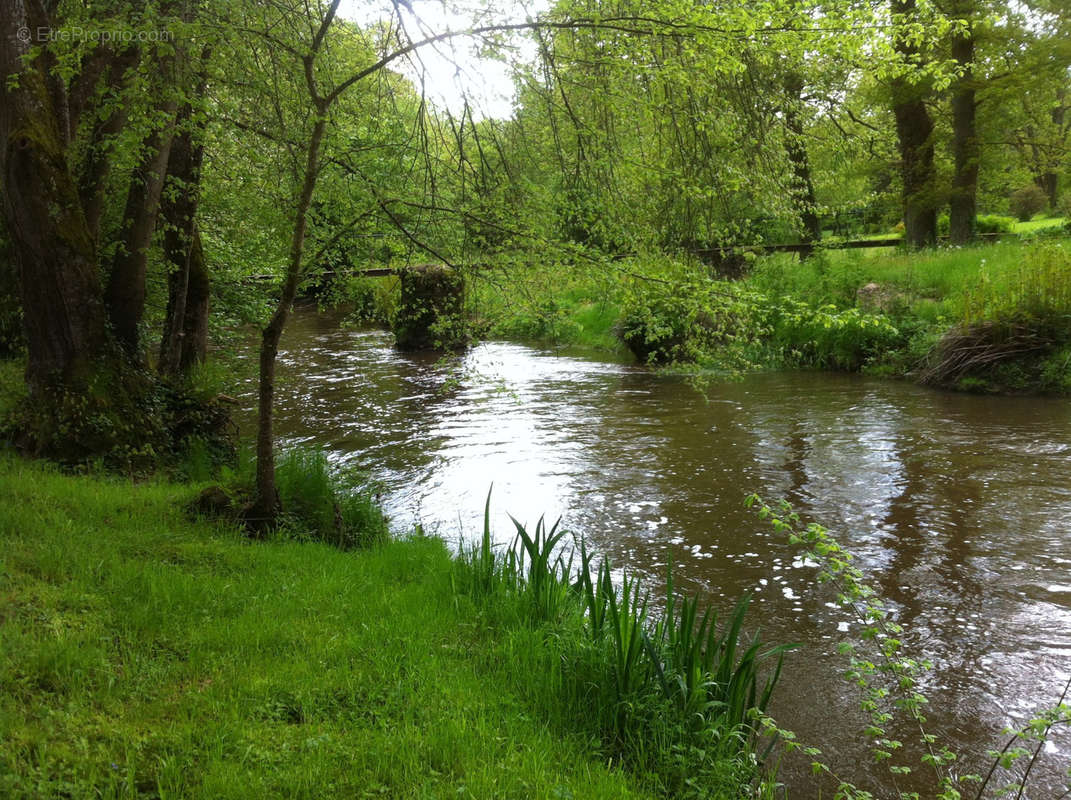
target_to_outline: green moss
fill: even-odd
[[[448,267],[428,267],[418,270],[407,271],[402,275],[400,299],[393,321],[393,329],[398,347],[405,350],[453,350],[467,346],[469,338],[464,305],[464,277]]]

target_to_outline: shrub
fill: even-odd
[[[1071,190],[1062,195],[1057,205],[1057,209],[1060,215],[1065,218],[1069,222],[1071,222]]]
[[[857,308],[839,311],[832,304],[814,308],[805,303],[789,298],[783,298],[773,307],[771,342],[779,350],[784,361],[794,365],[851,370],[857,370],[873,357],[899,343],[901,338],[900,332],[884,315],[867,313]]]
[[[1047,199],[1045,193],[1041,188],[1034,184],[1028,184],[1012,193],[1009,199],[1009,210],[1020,221],[1028,221],[1037,213],[1046,207]]]
[[[765,298],[727,283],[685,282],[646,287],[643,295],[635,295],[626,302],[619,330],[623,342],[641,362],[651,364],[694,363],[710,363],[712,359],[719,359],[719,365],[732,369],[739,365],[743,349],[758,342],[765,333],[763,305]]]
[[[1015,218],[998,215],[978,215],[976,222],[976,229],[978,234],[1009,233],[1014,230]]]
[[[978,234],[1012,233],[1016,219],[1012,217],[996,215],[980,215],[976,217],[975,229]],[[943,236],[948,236],[950,232],[950,217],[947,212],[941,214],[938,219],[938,235]]]

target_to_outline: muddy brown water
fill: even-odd
[[[282,342],[276,431],[284,442],[320,445],[338,462],[359,467],[383,487],[384,507],[400,531],[418,522],[452,542],[479,534],[485,497],[492,483],[494,529],[502,541],[512,540],[507,512],[523,522],[557,518],[620,566],[660,584],[671,562],[678,588],[703,592],[724,611],[745,591],[753,594],[750,623],[766,641],[802,644],[788,659],[772,713],[805,742],[818,745],[841,773],[887,798],[892,790],[876,788],[857,695],[840,676],[846,665],[835,648],[856,629],[794,549],[743,505],[748,492],[790,500],[805,519],[821,522],[850,550],[906,628],[906,653],[935,662],[925,682],[931,730],[965,756],[961,772],[979,771],[984,750],[1004,744],[999,731],[1026,719],[1035,707],[1054,704],[1071,670],[1071,402],[1045,398],[990,398],[938,392],[905,383],[826,373],[763,373],[697,390],[683,380],[643,369],[509,343],[485,342],[454,362],[396,352],[388,333],[344,329],[335,315],[300,312],[293,318]],[[1028,797],[1058,797],[1071,746],[1061,733],[1046,746]],[[803,763],[788,759],[781,772],[793,798],[818,796]],[[250,385],[240,425],[251,433],[253,397]],[[928,795],[925,780],[903,783]],[[907,742],[909,726],[894,731]]]

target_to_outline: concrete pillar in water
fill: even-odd
[[[393,327],[397,346],[403,350],[453,350],[467,347],[468,333],[464,310],[464,279],[459,272],[443,265],[422,265],[401,272],[400,299]]]

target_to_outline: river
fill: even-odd
[[[338,462],[359,467],[383,488],[384,506],[399,531],[418,523],[450,541],[477,535],[490,485],[495,529],[503,541],[511,539],[508,513],[523,521],[557,518],[620,566],[660,585],[671,562],[678,587],[703,592],[723,610],[745,591],[753,594],[750,623],[768,641],[801,643],[788,659],[772,712],[781,724],[822,748],[835,768],[866,786],[879,769],[869,765],[857,695],[840,676],[846,665],[835,649],[854,627],[784,540],[743,505],[748,492],[790,500],[805,519],[821,522],[851,553],[906,627],[905,652],[935,662],[925,683],[931,731],[966,755],[1002,745],[1001,728],[1022,722],[1035,706],[1054,704],[1071,670],[1071,406],[1062,399],[981,397],[935,391],[900,382],[829,373],[767,373],[697,389],[681,378],[555,351],[499,342],[482,343],[458,360],[398,353],[388,333],[345,329],[336,315],[298,312],[284,335],[279,361],[276,432],[284,442],[320,445]],[[1060,734],[1047,745],[1031,797],[1053,796],[1071,743]],[[782,772],[793,797],[815,797],[802,765],[789,761]],[[253,397],[250,385],[240,425],[251,433]],[[967,758],[961,771],[979,771],[983,762]]]

